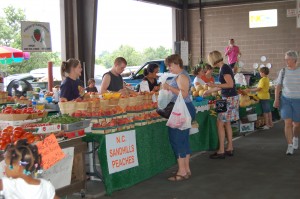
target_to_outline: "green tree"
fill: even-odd
[[[104,52],[100,58],[98,63],[100,63],[106,67],[107,68],[109,68],[113,66],[114,60],[115,58],[120,57],[120,56],[125,58],[128,66],[133,66],[140,65],[142,62],[142,57],[141,53],[137,51],[132,47],[128,45],[121,45],[119,48],[111,53]]]
[[[161,46],[157,48],[156,49],[151,47],[147,48],[143,51],[143,62],[145,62],[151,60],[163,59],[165,58],[172,53],[171,49],[166,49],[165,47]]]
[[[3,9],[3,10],[6,17],[0,19],[0,27],[1,27],[0,31],[0,35],[1,41],[0,39],[0,44],[7,46],[10,46],[16,48],[20,48],[21,46],[21,26],[20,22],[26,20],[26,17],[23,9],[16,9],[11,6],[9,6]]]
[[[0,17],[0,45],[9,46],[14,48],[21,49],[21,21],[25,21],[26,17],[23,9],[16,9],[11,6],[9,6],[3,9],[5,17]],[[37,68],[42,68],[47,66],[48,61],[53,61],[55,66],[59,66],[61,62],[60,55],[59,53],[43,52],[31,52],[29,60],[25,60],[20,63],[13,63],[9,65],[0,65],[0,70],[4,71],[10,74],[21,73],[25,73]]]
[[[133,47],[126,45],[121,45],[119,48],[111,53],[105,51],[100,54],[96,60],[96,63],[99,64],[103,65],[107,68],[109,68],[113,66],[114,59],[117,57],[121,56],[125,58],[127,60],[128,66],[136,66],[140,65],[145,62],[151,60],[163,59],[167,57],[167,56],[171,54],[171,49],[166,49],[165,47],[161,46],[157,48],[151,48],[153,47],[146,48],[143,52],[139,52],[134,49]]]

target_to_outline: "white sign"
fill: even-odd
[[[276,27],[277,25],[277,9],[273,9],[269,10],[249,11],[249,27],[252,28],[270,27]]]
[[[297,16],[297,9],[287,9],[287,17],[293,17]]]
[[[109,174],[115,173],[121,171],[137,166],[138,166],[137,150],[136,145],[136,134],[135,130],[129,130],[131,131],[127,131],[116,133],[106,135],[106,145],[107,161],[109,170]]]
[[[22,46],[22,50],[28,52],[50,52],[52,51],[51,38],[50,29],[50,25],[49,23],[41,22],[36,22],[22,21],[21,24],[21,30]]]
[[[48,180],[52,183],[55,188],[56,189],[57,189],[70,185],[71,181],[72,169],[73,165],[74,153],[74,147],[69,147],[61,150],[64,152],[65,156],[63,159],[58,162],[53,166],[46,170],[42,173],[41,178]]]
[[[298,12],[297,13],[297,17],[296,15],[297,19],[297,28],[300,28],[300,0],[297,0],[297,4],[296,8]]]
[[[188,46],[188,42],[186,41],[181,41],[181,46],[180,53],[183,63],[184,66],[188,66],[189,62]]]
[[[243,123],[245,124],[240,123],[240,133],[249,132],[255,131],[254,130],[254,122],[250,122],[252,123]]]
[[[150,92],[148,81],[145,80],[141,82],[140,85],[140,91],[143,92]]]

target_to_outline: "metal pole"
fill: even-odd
[[[49,61],[48,64],[48,91],[51,92],[52,92],[53,84],[53,62]]]
[[[88,87],[86,85],[86,71],[85,62],[83,62],[83,71],[84,75],[83,73],[84,77],[83,75],[84,83],[84,88]]]

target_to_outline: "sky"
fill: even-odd
[[[172,48],[172,8],[131,0],[98,0],[97,34],[96,39],[96,54],[99,54],[104,51],[108,51],[111,52],[116,49],[121,45],[129,45],[138,50],[142,50],[148,47],[155,47],[163,46],[167,48]],[[48,22],[50,23],[52,46],[53,51],[57,52],[61,52],[60,19],[60,10],[59,8],[60,0],[1,0],[0,9],[0,16],[4,16],[2,9],[7,6],[12,5],[17,8],[20,8],[25,10],[27,21],[33,21]]]

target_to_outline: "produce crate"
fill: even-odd
[[[45,134],[55,132],[61,131],[61,124],[50,124],[52,125],[48,124],[47,126],[47,124],[44,126],[40,126],[36,127],[32,126],[33,127],[29,126],[31,125],[27,126],[25,124],[23,128],[27,130],[28,131],[33,132],[33,134]]]
[[[62,130],[66,131],[70,131],[68,132],[73,131],[83,129],[89,126],[89,125],[91,121],[90,119],[88,120],[84,120],[77,122],[69,124],[62,124]]]
[[[78,137],[86,135],[85,134],[85,133],[84,129],[82,129],[78,130],[69,132],[65,132],[64,135],[64,137],[70,138],[69,139]]]
[[[0,114],[0,120],[7,121],[13,121],[26,120],[29,116],[31,114]]]

